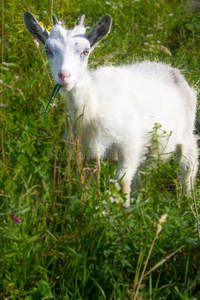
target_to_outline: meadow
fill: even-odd
[[[128,300],[165,299],[172,300],[185,299],[200,300],[200,234],[199,223],[200,187],[199,174],[191,198],[180,192],[179,170],[176,156],[169,162],[163,164],[162,159],[151,160],[141,168],[141,187],[131,204],[130,208],[123,208],[124,197],[113,180],[115,168],[103,161],[100,170],[98,165],[90,165],[79,160],[80,144],[78,140],[73,140],[74,149],[69,150],[63,137],[66,126],[68,126],[66,100],[59,94],[45,115],[41,115],[49,100],[54,84],[42,46],[35,42],[25,28],[23,21],[24,11],[31,11],[43,25],[50,30],[52,25],[51,14],[53,13],[71,29],[82,14],[86,14],[85,25],[89,27],[94,26],[104,14],[110,14],[113,20],[112,31],[96,48],[90,57],[89,66],[92,69],[102,65],[119,65],[146,60],[166,62],[179,69],[197,93],[199,100],[200,90],[199,76],[200,56],[200,11],[193,9],[191,3],[180,0],[121,0],[117,1],[93,0],[56,0],[37,1],[33,0],[10,1],[2,0],[0,7],[1,76],[0,81],[0,270],[0,299],[33,300],[47,299],[72,300]],[[200,118],[198,101],[196,124],[196,133],[200,132]]]

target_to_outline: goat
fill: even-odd
[[[196,94],[178,70],[164,63],[150,62],[149,61],[116,67],[112,66],[106,67],[101,67],[96,70],[91,71],[87,69],[88,57],[96,44],[110,32],[112,21],[110,15],[105,15],[87,35],[84,25],[84,14],[73,29],[67,30],[60,25],[56,17],[52,15],[53,25],[51,32],[47,31],[30,12],[25,12],[24,20],[27,30],[44,45],[44,50],[49,61],[52,74],[56,83],[62,85],[61,93],[66,95],[69,115],[73,117],[74,111],[78,111],[82,118],[83,129],[82,138],[83,150],[89,160],[103,157],[105,159],[112,158],[110,153],[116,152],[116,156],[113,160],[119,165],[114,179],[120,180],[121,191],[126,195],[126,206],[130,206],[130,193],[132,180],[136,181],[138,169],[144,159],[148,149],[152,147],[152,130],[155,123],[161,124],[164,131],[173,133],[167,142],[158,134],[159,144],[159,153],[165,153],[164,157],[169,157],[172,152],[178,152],[179,158],[181,178],[181,184],[185,184],[188,193],[193,187],[197,170],[198,160],[197,139],[194,133],[194,127],[196,108]]]

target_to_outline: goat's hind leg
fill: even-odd
[[[191,191],[194,187],[197,172],[198,166],[198,156],[197,139],[195,135],[193,135],[190,140],[190,143],[186,144],[181,144],[177,145],[177,152],[179,157],[180,173],[180,180],[183,191],[190,195]]]

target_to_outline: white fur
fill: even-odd
[[[130,206],[130,185],[139,167],[151,145],[153,128],[155,123],[162,124],[162,130],[172,134],[168,141],[160,136],[159,141],[159,153],[165,152],[166,156],[177,150],[180,156],[181,180],[182,184],[186,181],[187,192],[193,186],[197,170],[198,156],[196,137],[193,132],[195,119],[196,105],[196,94],[188,84],[178,70],[162,63],[150,62],[145,62],[119,67],[102,67],[94,71],[89,71],[87,67],[88,55],[83,55],[84,50],[90,48],[90,52],[95,47],[91,48],[83,26],[77,26],[72,30],[65,30],[59,25],[54,25],[44,47],[51,51],[52,55],[48,56],[52,73],[56,82],[62,84],[58,75],[60,71],[68,71],[71,75],[65,81],[61,90],[66,96],[69,112],[72,117],[75,110],[83,115],[83,151],[87,152],[87,160],[103,157],[118,161],[118,168],[115,178],[119,179],[125,174],[121,183],[122,191],[127,194],[126,206]],[[113,153],[117,153],[116,157],[113,157]]]

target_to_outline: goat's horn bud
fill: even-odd
[[[82,15],[79,19],[77,23],[77,26],[83,26],[85,17],[85,15]]]
[[[59,25],[59,22],[56,16],[54,15],[52,15],[53,25]]]

